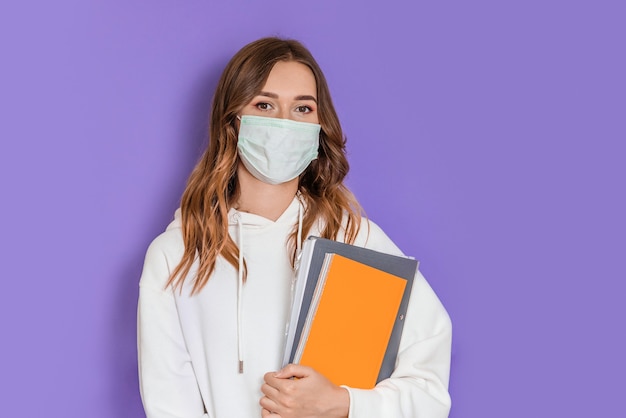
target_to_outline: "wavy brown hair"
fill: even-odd
[[[213,100],[210,119],[208,147],[191,174],[181,200],[182,229],[184,252],[182,259],[171,275],[167,284],[180,289],[194,262],[198,260],[198,270],[191,294],[199,292],[205,285],[214,269],[217,258],[221,256],[237,269],[239,249],[228,233],[228,211],[240,196],[236,172],[239,162],[237,150],[238,131],[236,118],[241,109],[260,93],[274,65],[282,61],[295,61],[308,66],[314,74],[317,86],[318,116],[321,127],[318,158],[312,162],[299,178],[299,190],[305,202],[302,233],[305,238],[315,223],[321,220],[321,237],[337,240],[339,232],[343,231],[344,240],[349,243],[353,242],[359,230],[362,210],[351,192],[344,186],[343,181],[349,169],[345,153],[345,138],[333,105],[326,80],[319,66],[309,51],[298,41],[271,37],[257,40],[243,47],[228,63],[219,80]],[[292,263],[295,258],[295,245],[297,230],[296,226],[289,239],[289,244],[294,249]]]

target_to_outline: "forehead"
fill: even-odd
[[[309,67],[301,63],[293,61],[280,61],[274,65],[263,88],[264,92],[282,93],[289,96],[294,95],[309,95],[316,96],[316,83],[314,75]]]

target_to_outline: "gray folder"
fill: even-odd
[[[308,272],[302,272],[298,277],[307,277],[296,327],[288,332],[294,334],[287,339],[294,342],[285,349],[290,351],[288,362],[293,362],[296,350],[309,309],[315,288],[327,253],[334,253],[351,259],[401,278],[407,281],[403,297],[397,314],[396,319],[377,380],[377,383],[389,377],[394,370],[405,318],[414,277],[418,267],[418,261],[412,258],[392,255],[364,248],[314,236],[310,236],[304,243],[303,254],[310,255],[310,260],[300,260],[302,266],[309,265]],[[312,250],[308,246],[314,246]]]

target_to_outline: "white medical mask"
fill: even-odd
[[[280,184],[291,180],[299,176],[318,155],[320,124],[301,122],[284,119],[244,115],[239,118],[241,122],[238,137],[238,151],[243,164],[254,177],[268,184]]]

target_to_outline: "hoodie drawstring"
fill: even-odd
[[[244,368],[243,351],[243,331],[242,327],[243,317],[243,281],[244,269],[243,246],[243,230],[240,213],[235,213],[233,217],[237,226],[238,234],[238,270],[237,293],[237,340],[238,362],[238,369],[239,373],[243,373]],[[300,197],[299,191],[296,196],[298,200],[298,224],[296,246],[296,257],[294,269],[297,269],[300,260],[302,244],[303,210],[303,204]]]
[[[237,294],[237,322],[238,366],[239,373],[243,373],[243,334],[242,330],[243,288],[244,261],[243,256],[243,230],[239,213],[238,212],[235,216],[238,232],[238,244],[239,248],[238,255],[238,271]]]

